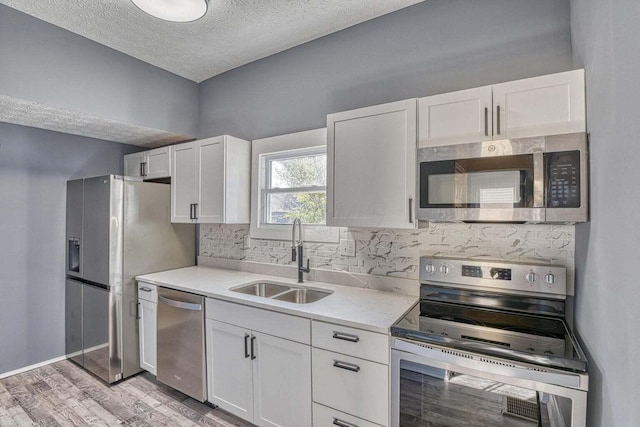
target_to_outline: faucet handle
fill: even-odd
[[[295,245],[292,245],[291,248],[291,261],[294,262],[296,261],[296,257],[297,253]]]

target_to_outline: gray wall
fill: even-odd
[[[197,132],[198,84],[190,81],[45,22],[0,4],[0,94],[90,114],[119,122],[157,129],[180,135],[195,136]]]
[[[333,34],[209,79],[200,85],[200,138],[227,133],[243,138],[252,139],[326,126],[327,113],[409,98],[572,69],[568,0],[429,0],[422,3]]]
[[[20,126],[0,123],[0,358],[0,374],[59,356],[64,355],[64,299],[65,291],[64,248],[66,181],[73,178],[122,172],[123,155],[135,151],[136,147]]]
[[[638,187],[640,183],[640,118],[638,101],[640,97],[640,39],[637,32],[640,19],[640,3],[636,0],[571,0],[572,40],[576,64],[586,69],[588,125],[591,136],[591,222],[576,228],[576,267],[577,273],[576,326],[588,353],[590,365],[589,426],[623,427],[640,425],[640,355],[640,291],[636,257],[640,252],[640,199]]]

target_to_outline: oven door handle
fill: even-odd
[[[544,187],[545,183],[544,174],[544,153],[540,150],[535,150],[533,153],[533,205],[534,208],[544,208]]]

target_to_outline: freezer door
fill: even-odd
[[[77,277],[82,277],[82,252],[81,248],[82,244],[83,206],[83,196],[84,180],[80,179],[67,182],[66,215],[66,275]]]
[[[116,286],[121,285],[122,269],[122,223],[123,201],[123,180],[113,176],[104,176],[84,179],[84,208],[82,254],[82,277],[86,280],[99,284]]]

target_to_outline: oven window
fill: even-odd
[[[488,379],[413,363],[402,360],[400,368],[400,426],[405,427],[443,426],[496,427],[500,426],[519,427],[541,426],[546,427],[561,425],[571,426],[571,400],[565,397],[553,395]]]
[[[533,207],[533,156],[527,155],[473,159],[467,159],[447,161],[425,162],[420,163],[420,208],[492,208],[496,209]]]

